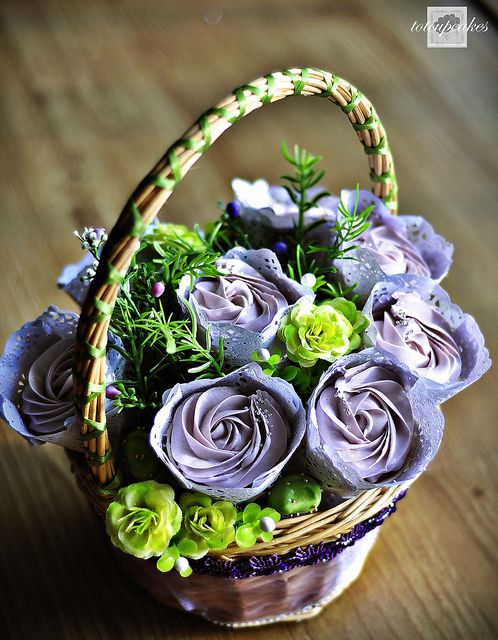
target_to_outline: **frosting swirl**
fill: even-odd
[[[356,240],[357,244],[365,248],[372,254],[382,271],[388,275],[403,274],[412,274],[430,277],[431,272],[424,259],[417,249],[408,239],[401,228],[396,229],[390,224],[381,222],[375,223]]]
[[[400,378],[397,373],[385,367],[368,362],[348,369],[342,374],[330,380],[322,389],[316,399],[316,419],[321,443],[337,452],[343,461],[351,465],[362,478],[370,482],[376,482],[387,479],[402,468],[411,446],[414,425],[414,421],[410,403]]]
[[[23,392],[21,408],[24,414],[29,418],[31,430],[38,434],[47,434],[56,432],[65,428],[65,421],[74,415],[72,368],[72,361],[75,349],[74,337],[66,339],[59,339],[34,360],[28,372],[26,385]]]
[[[416,293],[397,292],[392,295],[394,299],[390,306],[382,308],[373,313],[376,332],[376,345],[395,355],[398,359],[419,375],[440,384],[450,384],[459,380],[462,364],[460,351],[452,335],[450,326],[442,314],[436,307],[425,301]]]
[[[265,391],[259,390],[254,393],[245,393],[232,387],[219,386],[192,395],[181,402],[175,410],[169,435],[170,452],[178,467],[187,479],[215,487],[232,487],[239,488],[249,486],[261,475],[273,468],[284,457],[290,435],[290,428],[277,402]]]
[[[150,435],[150,442],[157,455],[184,487],[202,492],[213,497],[223,498],[235,502],[250,500],[272,484],[300,443],[304,434],[306,421],[304,408],[292,385],[280,378],[265,375],[258,364],[251,363],[223,377],[212,380],[199,380],[177,385],[163,395],[163,406],[156,415]]]
[[[215,279],[202,279],[197,281],[191,295],[196,299],[199,308],[210,322],[227,321],[252,331],[261,332],[271,323],[280,310],[288,307],[289,303],[283,294],[274,283],[267,280],[254,268],[238,259],[226,259],[219,268],[227,273]]]

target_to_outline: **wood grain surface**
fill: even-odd
[[[409,31],[414,20],[425,21],[426,2],[282,0],[223,1],[123,0],[4,0],[0,7],[0,69],[1,75],[0,336],[3,342],[11,332],[52,304],[74,309],[54,284],[62,266],[81,257],[71,231],[86,225],[110,227],[130,191],[161,154],[201,113],[236,86],[271,70],[306,65],[322,67],[349,79],[373,101],[389,134],[399,177],[401,212],[422,214],[455,245],[455,263],[445,285],[454,300],[478,319],[492,353],[497,351],[497,280],[497,37],[492,25],[486,33],[469,34],[468,49],[426,49],[425,35]],[[359,581],[318,618],[299,624],[239,632],[224,630],[155,604],[118,572],[91,513],[75,487],[63,451],[48,445],[34,450],[3,426],[0,431],[0,628],[3,639],[203,639],[298,640],[406,638],[495,638],[498,633],[498,457],[496,373],[494,368],[477,384],[446,404],[446,434],[439,456],[387,523]],[[235,126],[196,166],[167,205],[162,219],[178,222],[204,221],[215,214],[216,200],[228,198],[230,177],[277,179],[283,168],[279,155],[279,141],[297,142],[324,156],[330,189],[367,184],[366,161],[344,118],[324,102],[294,98],[259,111]],[[492,19],[474,6],[468,5],[469,18]]]

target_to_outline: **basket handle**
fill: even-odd
[[[101,496],[112,496],[120,482],[119,475],[112,452],[106,427],[105,410],[105,378],[107,334],[111,316],[120,285],[134,255],[147,225],[151,222],[190,168],[223,132],[246,115],[266,104],[294,95],[326,97],[347,115],[368,157],[372,190],[395,214],[397,207],[397,187],[392,158],[384,129],[372,105],[359,90],[338,76],[317,69],[303,68],[272,73],[240,87],[200,117],[193,127],[171,146],[148,175],[138,186],[126,204],[103,249],[100,263],[82,308],[77,331],[76,353],[73,371],[76,412],[85,447],[86,457]]]

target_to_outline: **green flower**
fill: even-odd
[[[358,348],[361,343],[360,333],[364,331],[368,325],[368,319],[358,311],[353,303],[343,298],[338,298],[315,305],[310,299],[306,297],[296,303],[289,313],[282,320],[279,330],[279,338],[285,342],[289,358],[304,367],[311,367],[320,359],[330,362]]]
[[[160,556],[167,547],[172,537],[179,531],[181,524],[181,510],[174,500],[174,490],[168,485],[164,485],[151,480],[133,484],[123,488],[117,493],[117,499],[109,505],[106,515],[106,528],[113,544],[123,551],[140,558],[147,559],[153,556]]]
[[[257,503],[250,503],[245,507],[244,511],[239,513],[237,517],[240,524],[236,530],[235,541],[238,546],[244,548],[251,547],[255,545],[259,536],[265,542],[270,542],[273,538],[273,532],[275,525],[281,518],[280,514],[275,510],[271,508],[266,508],[262,509]]]
[[[200,237],[193,231],[184,225],[168,223],[157,223],[144,237],[144,241],[150,244],[156,243],[163,247],[173,247],[188,250],[201,250],[206,247]]]
[[[227,501],[218,501],[213,503],[211,498],[203,494],[195,492],[193,493],[185,493],[180,497],[179,501],[183,514],[183,521],[182,530],[179,535],[180,541],[187,540],[196,543],[196,549],[189,552],[187,551],[183,554],[193,558],[199,558],[206,554],[209,549],[224,549],[235,539],[235,524],[237,512],[233,504]]]

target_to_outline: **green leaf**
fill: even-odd
[[[193,572],[192,568],[189,566],[188,568],[183,571],[180,572],[180,576],[184,578],[186,578],[190,576]]]
[[[282,378],[289,382],[290,382],[295,379],[298,374],[299,374],[299,370],[297,366],[291,365],[287,365],[283,370],[281,374]]]
[[[250,503],[244,508],[243,515],[243,523],[253,522],[257,518],[258,518],[261,511],[261,507],[255,503]]]
[[[254,546],[256,544],[257,538],[254,532],[252,525],[246,524],[239,527],[236,531],[235,537],[235,541],[238,546],[242,548],[246,548]]]
[[[198,373],[202,372],[206,370],[211,366],[211,362],[207,361],[201,365],[194,367],[188,369],[188,372],[192,374],[194,373]]]
[[[263,542],[268,543],[273,540],[273,534],[274,533],[270,532],[261,531],[260,536]]]
[[[176,560],[180,555],[177,547],[173,546],[165,550],[161,557],[157,561],[156,565],[158,569],[162,572],[169,572],[174,566]]]
[[[195,556],[198,552],[198,546],[195,541],[188,538],[185,538],[179,542],[178,546],[178,550],[181,556],[191,557]]]

